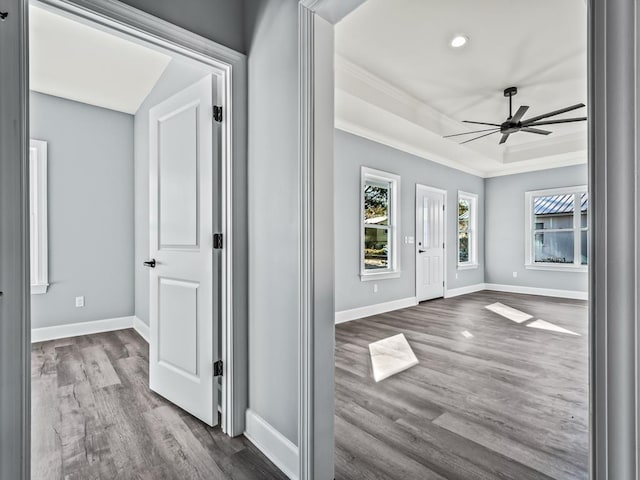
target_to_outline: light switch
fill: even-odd
[[[78,307],[84,307],[84,296],[79,296],[75,298],[75,306]]]

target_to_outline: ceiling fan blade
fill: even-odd
[[[496,133],[498,133],[499,130],[497,130],[492,132],[478,136],[460,143],[460,145],[476,140],[493,134]]]
[[[528,106],[524,106],[524,105],[519,107],[519,108],[513,117],[509,119],[509,121],[515,123],[519,122],[530,107]]]
[[[544,135],[548,135],[552,133],[551,131],[528,127],[524,127],[519,131]]]
[[[464,123],[469,123],[473,124],[486,125],[498,127],[500,127],[500,124],[490,123],[484,122],[480,122],[463,120]]]
[[[539,120],[546,118],[564,113],[577,109],[581,108],[586,106],[581,103],[575,105],[554,111],[534,117],[533,117],[521,122],[523,126],[528,126]]]
[[[582,121],[586,121],[588,117],[578,117],[576,118],[560,119],[556,120],[552,120],[537,122],[531,124],[527,123],[526,127],[533,126],[550,125],[564,123],[569,123]]]
[[[504,144],[506,142],[510,135],[511,134],[507,133],[505,135],[504,133],[499,143],[500,144]]]
[[[478,130],[474,131],[466,132],[455,134],[443,136],[443,138],[447,138],[465,135],[477,133],[492,131],[496,131],[500,129],[496,127],[496,128]]]

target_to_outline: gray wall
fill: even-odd
[[[243,32],[244,2],[240,0],[121,0],[122,2],[205,37],[234,50],[245,53]]]
[[[448,246],[446,263],[447,275],[447,290],[484,282],[485,257],[484,252],[484,210],[485,188],[483,179],[336,129],[335,148],[335,216],[336,247],[335,251],[336,275],[336,312],[415,296],[415,245],[403,243],[403,236],[415,236],[415,201],[416,183],[447,190],[446,220],[448,228],[446,240]],[[400,233],[400,246],[401,278],[362,282],[360,278],[360,166],[365,166],[390,172],[401,176]],[[478,194],[478,269],[457,271],[456,224],[456,207],[458,190]],[[378,293],[373,293],[373,283],[378,284]]]
[[[134,308],[133,261],[133,116],[60,98],[32,92],[30,111],[31,138],[48,141],[48,216],[49,276],[50,286],[46,294],[31,295],[32,328],[42,327],[133,315]],[[85,296],[85,308],[75,308],[75,296]]]
[[[149,109],[181,90],[203,78],[210,70],[205,66],[191,61],[174,58],[167,67],[157,84],[149,94],[136,113],[134,124],[135,152],[135,259],[134,267],[135,281],[135,315],[149,326],[149,270],[141,263],[149,259]]]
[[[580,165],[486,179],[486,223],[485,227],[486,257],[485,279],[487,283],[515,285],[521,286],[580,291],[586,292],[588,287],[588,274],[579,272],[567,272],[528,270],[524,268],[525,212],[525,192],[528,191],[588,184],[587,165]],[[513,271],[517,272],[517,278],[513,278]]]
[[[298,383],[299,265],[299,238],[300,234],[298,188],[299,180],[297,91],[297,26],[298,0],[248,0],[246,4],[249,100],[249,259],[249,407],[290,440],[297,444]]]

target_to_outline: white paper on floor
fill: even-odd
[[[466,338],[473,338],[473,334],[472,334],[467,330],[463,331],[460,333]]]
[[[378,382],[393,375],[403,371],[417,364],[418,361],[403,333],[394,336],[369,344],[370,353],[374,380]]]
[[[578,336],[580,336],[580,334],[571,331],[564,328],[543,320],[538,319],[526,325],[528,327],[546,330]]]
[[[498,302],[484,307],[487,309],[517,323],[521,323],[530,319],[533,318],[532,315],[527,314],[523,312],[508,306],[502,304]]]

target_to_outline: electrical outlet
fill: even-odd
[[[85,299],[84,296],[79,296],[75,298],[75,306],[78,307],[84,307],[84,303]]]
[[[377,293],[378,291],[378,284],[373,284],[373,293]]]
[[[513,273],[513,278],[517,278],[518,274],[517,270],[516,272],[515,270]]]
[[[458,279],[458,273],[456,273],[455,276],[456,279]]]

